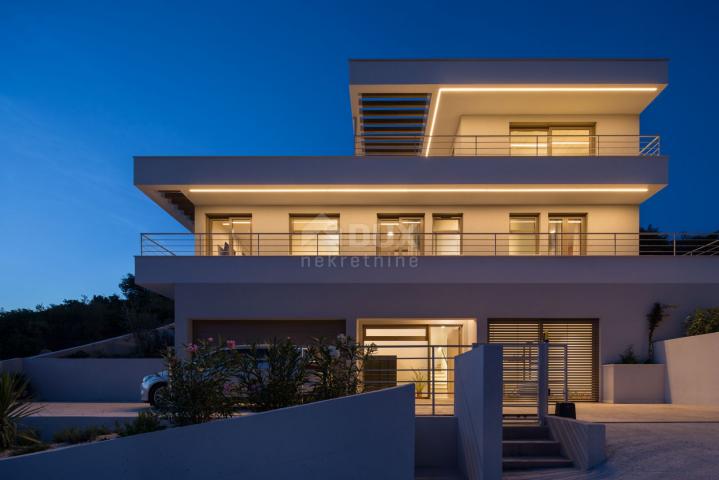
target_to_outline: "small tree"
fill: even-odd
[[[164,357],[168,375],[168,386],[159,393],[156,408],[159,415],[177,425],[185,425],[201,423],[220,418],[228,418],[237,410],[238,402],[236,395],[234,395],[235,385],[233,380],[237,371],[237,353],[232,349],[215,346],[214,347],[210,340],[188,345],[186,348],[191,357],[187,360],[179,359],[172,348],[168,349]]]
[[[674,306],[655,302],[647,315],[648,325],[648,350],[647,363],[654,363],[654,347],[653,342],[655,332],[660,323],[669,315],[668,310]]]

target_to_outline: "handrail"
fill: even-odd
[[[661,137],[657,135],[617,134],[587,135],[566,134],[538,135],[518,133],[506,134],[454,135],[423,135],[417,132],[408,132],[397,128],[355,135],[355,154],[361,156],[379,155],[386,156],[400,155],[421,156],[621,156],[661,156]]]
[[[391,235],[377,232],[356,233],[338,232],[296,233],[285,232],[220,234],[214,233],[141,233],[141,256],[382,256],[581,256],[692,255],[719,256],[719,232],[699,234],[646,232],[569,233],[491,233],[416,233],[400,231]]]

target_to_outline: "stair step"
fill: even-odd
[[[561,468],[572,467],[573,463],[569,459],[559,456],[548,456],[544,457],[503,457],[502,462],[503,466],[503,470],[520,470],[546,468]]]
[[[454,469],[438,468],[417,468],[415,471],[415,480],[465,480],[464,476]]]
[[[561,446],[559,442],[552,440],[543,440],[505,440],[502,442],[503,450],[503,456],[508,457],[529,457],[531,456],[538,457],[561,456]]]
[[[549,428],[545,426],[505,426],[503,429],[503,440],[550,440],[550,435]]]

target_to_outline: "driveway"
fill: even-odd
[[[702,480],[719,479],[719,423],[606,423],[608,460],[602,465],[588,472],[583,472],[573,469],[556,469],[528,472],[508,472],[502,477],[508,479],[519,479],[596,480],[600,479],[645,480],[676,480],[681,479]]]

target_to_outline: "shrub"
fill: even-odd
[[[719,332],[719,307],[713,307],[715,308],[700,309],[696,309],[694,313],[686,318],[685,323],[686,335],[691,336]]]
[[[28,381],[21,376],[11,374],[6,371],[0,375],[0,448],[5,449],[9,448],[15,444],[18,440],[32,442],[36,440],[25,431],[19,430],[18,425],[24,418],[38,412],[40,409],[31,405],[31,398],[28,392]]]
[[[56,432],[53,436],[53,442],[58,443],[63,443],[74,444],[94,441],[98,436],[111,434],[111,432],[108,428],[101,426],[99,427],[93,426],[84,429],[72,427]]]
[[[629,345],[621,355],[620,353],[620,357],[619,364],[636,364],[640,363],[633,350],[633,345]]]
[[[308,350],[309,363],[312,374],[312,399],[321,400],[335,398],[362,392],[364,388],[361,375],[366,361],[376,350],[376,346],[363,346],[354,342],[351,338],[344,335],[338,335],[332,344],[325,343],[324,339],[318,339],[314,345]]]
[[[231,393],[234,378],[237,371],[237,353],[231,350],[214,346],[207,341],[185,347],[191,357],[186,360],[178,358],[173,349],[168,349],[164,357],[165,363],[168,373],[168,386],[159,394],[156,409],[160,416],[177,425],[186,425],[206,422],[213,419],[230,417],[236,410],[237,400]]]
[[[123,424],[125,426],[119,426],[115,429],[120,436],[129,436],[161,430],[165,428],[161,423],[160,418],[152,412],[148,411],[141,411],[138,415],[132,422]]]
[[[669,314],[668,310],[675,307],[672,305],[668,305],[655,302],[647,315],[648,327],[648,353],[646,363],[653,363],[654,359],[654,334],[659,325]]]
[[[288,338],[282,341],[275,339],[271,342],[266,350],[259,349],[254,344],[248,352],[239,353],[238,361],[237,389],[243,400],[243,405],[251,410],[262,411],[285,407],[299,404],[303,402],[304,386],[307,379],[307,359],[302,350]]]

